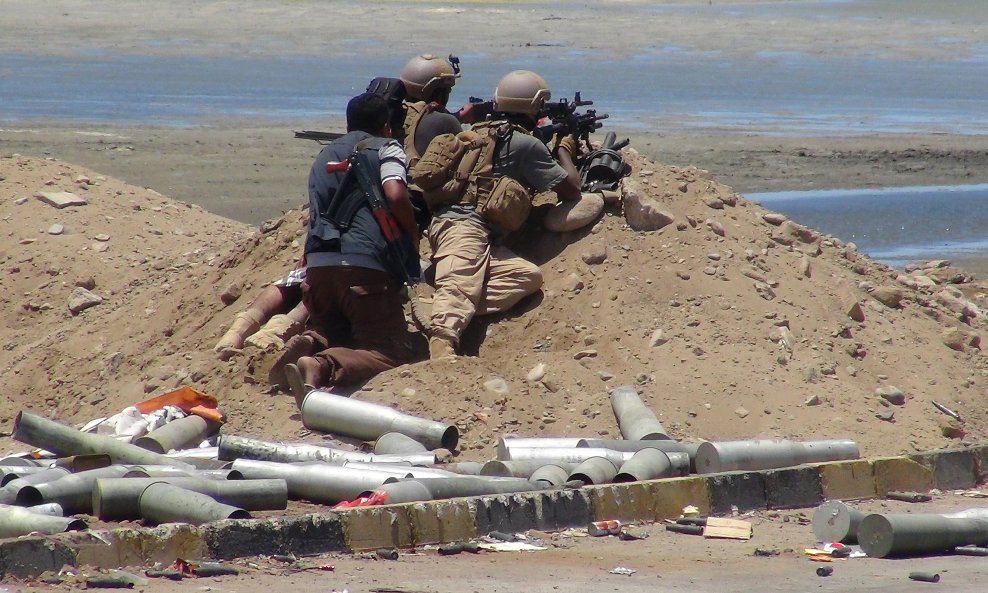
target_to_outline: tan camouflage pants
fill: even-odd
[[[543,283],[543,276],[538,266],[518,256],[505,247],[491,248],[489,231],[481,224],[472,220],[435,218],[429,227],[428,236],[435,268],[435,294],[433,302],[431,321],[433,335],[450,338],[456,343],[474,315],[484,315],[507,311],[525,297],[538,291]]]

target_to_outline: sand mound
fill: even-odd
[[[462,459],[490,459],[498,435],[619,437],[606,395],[613,385],[634,384],[674,437],[718,439],[753,437],[855,438],[869,456],[941,447],[984,438],[988,421],[980,401],[987,378],[977,336],[983,325],[984,288],[959,271],[936,264],[908,275],[875,263],[839,242],[746,201],[699,169],[668,167],[630,153],[636,171],[626,185],[625,203],[655,231],[632,231],[618,206],[609,207],[594,227],[559,236],[542,230],[543,204],[510,247],[544,266],[546,290],[505,318],[478,320],[463,341],[475,356],[411,365],[378,376],[354,395],[417,414],[454,422],[462,429]],[[218,397],[230,420],[224,432],[278,439],[306,437],[290,397],[270,390],[263,379],[273,354],[249,350],[226,362],[217,361],[210,349],[232,318],[262,286],[280,276],[300,253],[305,213],[294,210],[256,230],[159,195],[64,163],[15,156],[0,159],[0,318],[0,381],[6,388],[0,420],[7,435],[17,410],[28,409],[72,424],[104,415],[183,382]],[[35,197],[42,192],[71,192],[89,204],[58,209]],[[68,305],[80,284],[103,300],[73,315]],[[938,411],[932,400],[960,413],[963,424]],[[416,296],[428,307],[428,289]],[[4,448],[23,449],[6,439]]]

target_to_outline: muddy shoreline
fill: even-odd
[[[292,132],[309,126],[296,123],[280,123],[242,129],[226,123],[212,127],[184,128],[142,128],[101,125],[8,125],[0,127],[0,143],[3,153],[43,156],[74,163],[137,185],[151,188],[172,198],[200,205],[212,212],[249,224],[258,224],[306,201],[305,179],[318,146],[315,142],[295,139]],[[709,170],[715,178],[742,193],[770,191],[988,183],[988,137],[943,135],[790,138],[731,135],[668,135],[617,130],[632,139],[632,147],[662,163],[695,166]],[[334,129],[342,123],[331,121],[312,124],[323,129]]]

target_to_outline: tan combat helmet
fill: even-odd
[[[452,88],[455,84],[455,80],[459,75],[456,69],[445,60],[432,54],[422,54],[411,59],[400,72],[399,77],[405,87],[408,98],[417,101],[425,101],[431,99],[436,90],[443,88]]]
[[[551,96],[550,90],[544,79],[536,73],[526,70],[517,70],[509,73],[500,80],[494,92],[493,103],[494,112],[524,114],[536,117]]]

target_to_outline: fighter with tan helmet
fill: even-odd
[[[490,120],[474,124],[469,132],[494,139],[489,172],[484,176],[489,182],[469,184],[465,194],[433,208],[433,217],[427,233],[435,272],[435,292],[430,323],[430,358],[439,358],[456,354],[462,334],[474,316],[504,312],[529,295],[541,289],[543,278],[540,268],[499,244],[500,228],[484,212],[490,210],[496,191],[505,177],[522,191],[518,199],[525,201],[522,216],[526,216],[534,193],[553,190],[562,201],[580,200],[580,175],[573,164],[573,154],[579,145],[572,139],[558,143],[555,160],[545,144],[533,135],[540,113],[552,94],[543,77],[531,71],[517,70],[505,75],[494,90],[493,102],[494,114]],[[468,188],[482,185],[496,188],[484,196],[482,190]]]
[[[431,54],[421,54],[408,61],[399,74],[399,79],[405,88],[406,96],[406,115],[404,125],[404,146],[411,165],[424,153],[432,138],[444,133],[458,133],[461,129],[461,122],[469,120],[469,104],[454,114],[446,110],[451,91],[460,75],[458,58],[451,55],[448,60]]]

